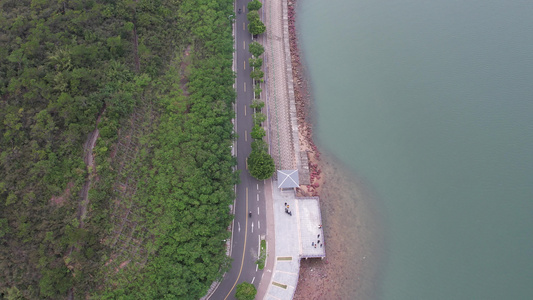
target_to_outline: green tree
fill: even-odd
[[[252,152],[267,152],[268,150],[268,146],[266,142],[261,139],[262,140],[255,140],[251,142],[251,146]]]
[[[254,68],[261,68],[262,64],[263,64],[263,60],[260,58],[250,58],[249,61],[250,66]]]
[[[250,23],[257,21],[260,21],[260,17],[258,12],[256,11],[251,11],[247,14],[247,18]]]
[[[257,0],[253,0],[248,3],[247,7],[249,11],[255,11],[259,10],[262,6],[262,3],[259,1]]]
[[[251,132],[251,137],[254,139],[262,139],[266,134],[265,130],[261,126],[257,125],[254,125]]]
[[[264,77],[264,72],[262,70],[258,69],[255,69],[250,72],[250,77],[255,80],[258,81]]]
[[[266,119],[266,115],[265,115],[262,113],[256,113],[254,114],[253,115],[253,121],[254,125],[261,125]]]
[[[270,178],[273,174],[275,170],[275,165],[272,157],[265,151],[252,151],[248,159],[248,168],[251,175],[258,180],[262,180]]]
[[[260,97],[260,93],[261,95],[262,89],[258,86],[260,85],[256,85],[256,88],[254,90],[255,99],[259,99]]]
[[[257,99],[253,99],[255,100],[252,100],[252,105],[251,103],[250,108],[258,110],[260,110],[265,106],[265,102],[262,101]]]
[[[257,58],[264,53],[265,50],[263,46],[257,42],[253,42],[249,44],[249,52],[256,58]]]
[[[254,285],[246,282],[242,282],[241,284],[237,285],[236,289],[236,293],[235,296],[237,300],[251,300],[255,299],[255,298],[257,291]]]
[[[266,26],[258,19],[251,21],[250,22],[248,25],[248,29],[251,34],[255,36],[263,33],[266,31]]]

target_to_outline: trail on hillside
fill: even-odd
[[[88,193],[91,185],[96,174],[93,151],[96,144],[97,139],[99,135],[98,125],[101,119],[101,116],[105,110],[105,107],[98,117],[96,123],[95,128],[88,136],[84,145],[84,162],[86,165],[88,175],[80,193],[80,201],[78,211],[79,227],[82,228],[84,224],[83,222],[86,216],[88,203]]]

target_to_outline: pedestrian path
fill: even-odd
[[[293,86],[292,68],[289,44],[287,6],[286,0],[264,1],[264,21],[267,29],[262,39],[265,48],[266,84],[266,103],[267,107],[270,150],[276,164],[276,169],[287,170],[298,169],[300,165],[298,128]]]

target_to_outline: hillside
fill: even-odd
[[[235,161],[231,154],[233,89],[231,20],[233,2],[228,0],[92,1],[19,1],[2,1],[0,22],[0,298],[17,299],[48,299],[83,298],[110,299],[199,298],[228,265],[224,240],[229,236],[226,229],[232,218],[228,208],[234,198],[233,187],[238,177],[233,171]]]

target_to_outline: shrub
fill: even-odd
[[[246,282],[244,282],[236,286],[236,292],[235,296],[237,300],[254,300],[257,293],[257,291],[254,285]]]
[[[255,11],[259,10],[262,6],[262,3],[259,1],[257,0],[253,0],[248,3],[247,7],[249,11]]]
[[[249,44],[249,52],[256,58],[257,58],[264,53],[265,50],[263,46],[257,42],[253,42]]]

